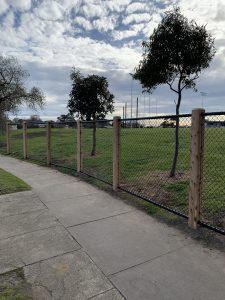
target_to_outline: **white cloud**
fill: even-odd
[[[44,0],[36,9],[35,7],[34,12],[39,18],[47,20],[53,20],[51,21],[62,19],[63,17],[64,10],[63,6],[58,3],[54,1]]]
[[[128,14],[130,14],[138,11],[141,12],[148,10],[148,5],[146,3],[140,2],[135,2],[131,3],[128,7],[127,5],[126,12]]]
[[[116,25],[117,18],[113,16],[109,17],[104,17],[93,21],[93,25],[98,31],[102,32],[106,32],[114,29]]]
[[[91,22],[83,17],[75,17],[74,22],[76,24],[77,24],[86,30],[90,30],[92,29],[92,25]]]
[[[6,12],[9,7],[9,6],[6,2],[5,0],[1,0],[0,11],[0,15]]]
[[[89,18],[100,17],[104,16],[106,13],[104,9],[104,6],[101,5],[101,1],[100,3],[96,4],[97,5],[88,3],[85,5],[83,5],[80,11],[81,12],[83,13],[85,17]]]
[[[140,14],[133,14],[126,16],[123,20],[123,24],[127,25],[133,23],[139,23],[146,22],[150,21],[151,17],[152,16],[148,13],[142,13]]]
[[[136,35],[138,33],[134,30],[125,30],[123,31],[115,31],[112,33],[112,37],[116,40],[122,40]]]
[[[8,4],[9,4],[16,9],[23,11],[28,10],[31,8],[31,0],[8,0]]]

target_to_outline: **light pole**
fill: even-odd
[[[207,93],[203,92],[200,92],[201,97],[202,107],[203,108],[204,97],[207,96]]]
[[[131,75],[132,80],[131,83],[131,92],[130,90],[131,94],[131,119],[132,117],[132,109],[133,95],[133,74],[131,73],[128,74]]]

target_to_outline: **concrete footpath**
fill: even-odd
[[[225,300],[225,254],[216,250],[206,248],[199,244],[190,237],[162,223],[89,184],[54,170],[18,160],[10,157],[0,156],[0,167],[23,179],[32,187],[30,191],[0,196],[0,274],[23,266],[26,280],[32,285],[34,299],[40,300],[57,299],[71,300],[75,299],[114,300],[130,299],[135,300]]]

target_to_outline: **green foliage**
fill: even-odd
[[[214,40],[210,34],[206,31],[205,26],[198,26],[194,20],[190,21],[182,15],[179,8],[176,8],[172,11],[167,12],[161,22],[150,37],[149,42],[143,42],[144,53],[143,58],[135,72],[134,77],[142,83],[144,89],[151,91],[155,89],[159,85],[164,84],[168,84],[173,91],[180,92],[185,88],[191,88],[195,89],[195,81],[203,69],[207,68],[215,53]],[[175,88],[171,85],[178,79],[177,88]]]
[[[182,95],[182,90],[191,88],[197,91],[195,82],[202,70],[208,67],[210,62],[215,54],[214,40],[210,34],[206,31],[205,26],[198,26],[194,20],[190,21],[182,15],[179,8],[176,8],[172,11],[167,12],[161,22],[150,37],[149,42],[143,42],[144,52],[143,57],[133,76],[136,79],[140,81],[144,89],[151,93],[158,85],[164,84],[168,84],[171,90],[177,93],[176,110],[176,115],[179,115]],[[176,169],[179,149],[179,120],[177,117],[176,122],[174,157],[170,173],[170,177],[174,177],[176,173]]]
[[[73,82],[72,87],[70,94],[70,98],[68,102],[68,106],[70,113],[75,113],[79,117],[87,120],[104,119],[108,112],[112,113],[114,109],[114,95],[109,92],[107,79],[104,77],[96,75],[89,75],[86,77],[82,76],[80,72],[73,68],[70,76]]]

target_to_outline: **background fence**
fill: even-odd
[[[120,189],[189,219],[189,226],[196,228],[197,222],[209,227],[225,235],[225,184],[224,179],[225,171],[225,113],[206,113],[202,110],[196,110],[191,114],[179,115],[179,151],[175,178],[169,176],[173,160],[175,144],[175,126],[176,116],[165,116],[131,119],[120,119],[97,121],[81,121],[79,130],[76,122],[40,124],[27,123],[25,129],[16,129],[15,124],[8,124],[9,134],[1,132],[0,137],[0,150],[2,154],[7,151],[18,157],[30,158],[37,161],[65,168],[74,174],[78,166],[78,171],[113,185],[114,189]],[[93,156],[93,135],[94,131],[96,136],[96,152]],[[27,145],[26,154],[24,150],[25,144]]]

